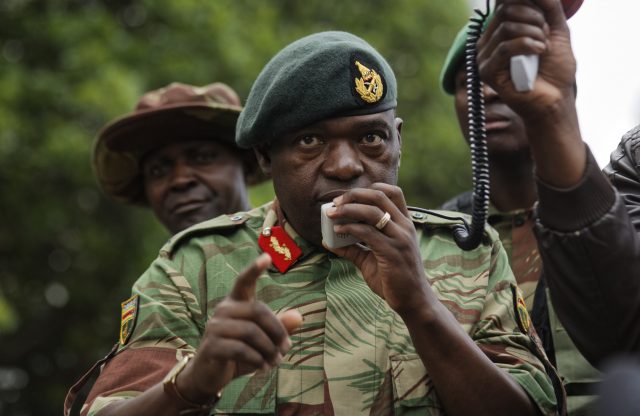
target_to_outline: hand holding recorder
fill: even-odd
[[[349,190],[333,201],[334,207],[327,206],[323,211],[323,230],[329,230],[329,224],[333,222],[333,230],[336,236],[323,233],[323,245],[332,252],[353,262],[360,271],[370,288],[388,303],[390,307],[402,315],[402,311],[418,310],[427,303],[437,301],[427,282],[417,239],[415,227],[410,217],[402,191],[399,187],[381,183],[375,183],[369,188],[357,188]],[[349,241],[353,243],[346,245]]]
[[[557,0],[497,0],[494,16],[478,43],[478,66],[482,80],[496,90],[502,99],[516,110],[523,109],[523,104],[527,104],[527,110],[532,110],[531,105],[536,104],[536,110],[542,111],[565,96],[572,96],[575,83],[576,64],[571,48],[570,35],[561,1]],[[517,90],[511,75],[511,59],[523,55],[537,55],[540,60],[537,75],[530,91],[524,94]]]
[[[497,92],[501,100],[521,116],[525,124],[538,177],[548,184],[562,188],[567,188],[579,182],[586,166],[586,154],[580,133],[575,103],[576,83],[576,62],[571,47],[570,34],[561,0],[496,0],[495,14],[478,43],[477,61],[481,79]],[[530,91],[518,92],[511,77],[511,58],[519,55],[538,55],[540,60],[538,73]]]

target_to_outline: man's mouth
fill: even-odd
[[[317,201],[321,203],[325,203],[330,202],[337,197],[345,193],[348,189],[336,189],[334,190],[328,191],[321,194],[317,199]]]
[[[176,204],[171,208],[170,212],[172,215],[176,215],[183,214],[200,209],[207,201],[201,200],[190,200],[188,201],[180,202]]]
[[[509,127],[512,122],[507,118],[496,116],[487,116],[485,123],[485,125],[487,132],[505,129]]]

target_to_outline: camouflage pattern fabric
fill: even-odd
[[[532,210],[519,210],[501,215],[493,208],[490,213],[489,223],[496,229],[507,254],[516,281],[523,294],[528,311],[532,313],[536,287],[541,275],[542,263],[533,229]]]
[[[528,311],[532,314],[534,297],[537,285],[541,275],[542,263],[538,249],[537,241],[533,232],[533,209],[517,210],[509,212],[501,212],[490,204],[487,222],[496,230],[507,254],[517,284],[523,294]],[[472,192],[466,192],[455,197],[443,204],[443,209],[471,214],[472,206]]]
[[[526,210],[517,210],[510,212],[502,212],[490,205],[488,221],[497,232],[504,247],[518,285],[523,293],[527,308],[531,314],[533,310],[534,297],[542,272],[542,262],[538,249],[538,244],[533,231],[534,222],[532,209]],[[586,416],[590,410],[591,404],[595,398],[590,392],[603,375],[588,363],[575,346],[555,314],[547,288],[545,288],[546,294],[542,300],[547,302],[549,318],[549,335],[552,340],[551,346],[553,351],[547,350],[549,356],[554,356],[557,369],[563,380],[563,384],[567,390],[567,411],[570,416]],[[465,212],[471,208],[468,203],[470,194],[465,192],[442,205],[448,209],[455,209]],[[542,337],[542,329],[538,329]]]
[[[258,281],[256,296],[276,312],[296,308],[304,315],[304,325],[292,335],[293,346],[278,368],[265,372],[261,371],[238,378],[225,387],[222,397],[211,414],[346,415],[442,415],[444,411],[428,374],[413,346],[407,329],[399,316],[368,288],[357,269],[348,261],[316,249],[300,238],[289,225],[284,228],[302,249],[303,254],[296,264],[283,275],[271,267]],[[158,258],[133,287],[140,300],[139,313],[130,339],[104,368],[82,412],[94,415],[109,402],[135,396],[161,379],[184,353],[197,348],[207,320],[214,308],[230,291],[238,274],[260,254],[257,241],[268,205],[237,215],[220,217],[197,225],[175,236],[163,247]],[[520,330],[515,298],[515,284],[505,253],[495,231],[488,229],[484,244],[474,251],[464,252],[457,248],[450,235],[451,222],[413,212],[427,277],[434,291],[484,353],[518,382],[544,415],[556,414],[554,390],[539,358],[534,338]]]

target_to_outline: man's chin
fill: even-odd
[[[192,226],[199,223],[213,218],[212,216],[205,213],[196,212],[192,212],[187,214],[179,216],[174,216],[171,221],[172,227],[169,229],[178,230],[173,233],[179,232]]]

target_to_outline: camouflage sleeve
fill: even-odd
[[[509,373],[522,387],[544,415],[553,415],[558,413],[557,408],[556,394],[551,378],[547,375],[545,363],[546,357],[536,342],[536,335],[531,324],[524,301],[517,288],[511,270],[508,265],[508,259],[500,241],[496,238],[492,246],[489,282],[484,308],[470,335],[481,349],[496,365]]]
[[[201,275],[204,264],[201,250],[191,247],[179,252],[175,258],[171,259],[163,251],[159,256],[133,286],[132,297],[122,304],[122,310],[119,352],[106,364],[92,389],[82,410],[82,414],[94,415],[110,403],[136,396],[161,381],[167,373],[186,351],[192,351],[197,348],[206,320],[206,301],[204,306],[198,297],[199,291],[195,290],[192,283]]]

